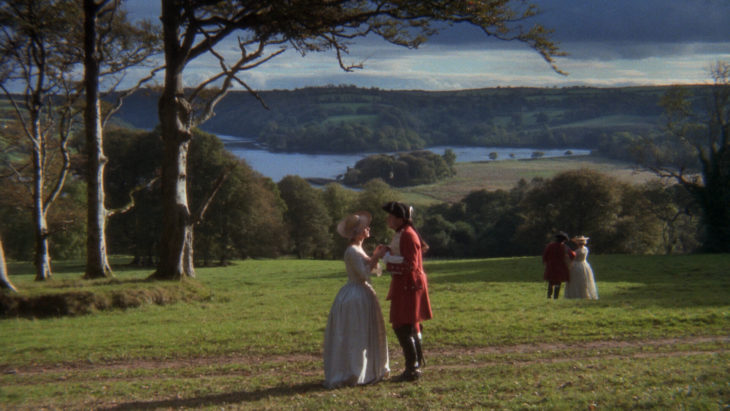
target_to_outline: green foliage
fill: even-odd
[[[67,179],[62,192],[48,213],[48,225],[50,254],[53,258],[64,259],[80,257],[85,252],[85,225],[86,213],[85,186],[77,176],[71,175]],[[35,238],[33,228],[31,200],[26,187],[22,182],[11,178],[5,178],[0,186],[0,236],[5,239],[4,245],[7,258],[29,260],[33,258]]]
[[[52,234],[50,238],[51,257],[63,260],[83,257],[85,253],[86,235],[86,186],[79,178],[71,178],[64,186],[64,194],[56,202],[56,206],[49,211],[49,229]]]
[[[429,257],[478,257],[523,255],[538,252],[557,227],[573,234],[580,232],[593,237],[598,252],[615,251],[635,253],[687,253],[696,249],[699,234],[696,205],[685,191],[659,186],[632,188],[602,174],[587,170],[562,174],[540,161],[514,164],[536,168],[529,176],[560,175],[520,183],[508,190],[478,190],[452,201],[431,201],[429,209],[418,201],[413,202],[405,191],[393,189],[381,179],[370,180],[357,191],[333,183],[321,189],[314,188],[299,177],[289,177],[284,184],[278,186],[226,152],[216,136],[196,131],[189,160],[190,171],[189,190],[192,208],[198,208],[209,192],[211,183],[233,165],[227,178],[195,232],[195,265],[228,264],[232,259],[271,257],[288,254],[306,258],[313,257],[339,259],[347,243],[335,231],[336,223],[349,212],[367,210],[373,214],[372,231],[373,242],[387,243],[392,235],[380,206],[389,201],[397,200],[416,204],[416,225],[430,246]],[[112,129],[106,132],[108,206],[111,210],[126,205],[135,186],[142,189],[133,193],[136,206],[126,213],[112,216],[108,229],[108,245],[111,252],[131,255],[133,264],[148,266],[156,264],[161,218],[159,186],[145,184],[155,178],[161,146],[157,133]],[[51,214],[53,256],[58,259],[76,256],[83,252],[83,185],[71,180],[61,201],[60,214]],[[9,258],[28,260],[33,255],[30,215],[21,207],[19,186],[3,185],[0,206],[4,238],[13,238],[4,245]],[[448,163],[448,151],[443,157],[432,155],[441,164]],[[470,165],[481,167],[497,167],[500,163]],[[436,198],[429,186],[421,186]],[[502,177],[477,177],[491,180]],[[463,184],[450,181],[449,186]]]
[[[129,212],[112,216],[108,221],[107,236],[108,247],[111,253],[132,255],[134,264],[151,266],[156,263],[158,241],[161,228],[161,199],[159,189],[156,185],[148,185],[159,173],[159,159],[162,153],[161,143],[158,136],[158,131],[146,132],[120,128],[106,131],[104,141],[104,150],[109,160],[106,169],[107,207],[111,209],[122,208],[130,202],[130,194],[135,205]]]
[[[665,93],[660,102],[665,111],[666,125],[664,134],[659,138],[647,139],[639,151],[639,158],[642,164],[660,176],[673,179],[691,193],[701,210],[702,222],[704,230],[703,248],[708,251],[723,252],[730,251],[730,166],[730,62],[719,61],[711,67],[711,74],[714,84],[707,89],[704,104],[698,107],[688,90],[680,87],[672,87]]]
[[[599,149],[614,158],[627,159],[627,147],[620,141],[605,141],[616,133],[628,133],[636,138],[660,131],[662,110],[657,103],[667,87],[587,88],[542,89],[538,88],[503,88],[438,92],[367,89],[345,86],[263,91],[259,95],[271,109],[266,110],[245,92],[230,92],[216,108],[217,115],[204,125],[207,131],[229,135],[241,135],[257,139],[271,150],[306,152],[337,152],[408,151],[436,145],[497,146],[544,148],[562,148],[569,147]],[[118,117],[140,127],[153,128],[159,121],[148,114],[157,108],[157,95],[147,89],[134,94],[120,111]],[[687,86],[686,90],[694,106],[699,106],[707,92],[708,86]],[[521,113],[521,125],[516,127],[512,118],[514,113]]]
[[[391,201],[395,201],[399,200],[397,194],[384,182],[378,179],[374,179],[366,183],[358,194],[356,201],[356,205],[352,207],[353,211],[360,210],[366,210],[373,214],[373,219],[371,222],[371,237],[378,243],[384,244],[389,243],[392,236],[392,232],[387,225],[387,214],[382,210],[382,206]]]
[[[226,164],[222,164],[206,175],[196,170],[191,177],[190,184],[199,183],[197,202],[203,196],[208,194],[209,186],[208,182],[218,177],[231,164],[235,165],[222,187],[211,204],[202,223],[196,229],[196,261],[202,265],[208,265],[213,259],[217,259],[219,264],[224,265],[234,258],[263,257],[275,257],[285,251],[284,247],[288,240],[283,214],[285,206],[274,183],[255,172],[243,161],[236,158],[223,150],[219,140],[215,136],[202,134],[193,141],[199,144],[204,140],[216,146],[216,154],[224,157]],[[200,162],[209,162],[215,157],[202,150],[195,152],[192,157],[200,156]]]
[[[328,257],[331,249],[332,237],[328,229],[332,226],[330,214],[327,209],[321,192],[314,188],[301,177],[289,175],[283,178],[278,184],[280,195],[286,205],[286,211],[284,215],[284,220],[292,242],[292,251],[300,258],[306,258],[315,257],[319,258]]]
[[[274,257],[283,252],[287,241],[282,214],[284,207],[275,184],[254,171],[244,162],[225,150],[219,139],[210,134],[195,130],[188,165],[190,172],[188,191],[191,201],[191,209],[198,209],[210,193],[212,183],[228,170],[229,174],[219,192],[209,206],[202,222],[197,226],[195,240],[197,264],[206,265],[213,263],[226,264],[233,258]],[[156,176],[161,147],[158,131],[140,132],[119,129],[106,134],[105,149],[110,159],[108,170],[108,186],[110,203],[117,207],[124,205],[135,187],[145,187],[134,193],[135,207],[126,213],[112,218],[108,229],[110,247],[114,253],[132,253],[134,264],[152,265],[156,262],[161,225],[160,189],[158,185],[144,186]]]
[[[440,156],[430,151],[414,151],[406,153],[400,153],[393,155],[382,154],[372,155],[358,161],[353,168],[349,168],[342,179],[345,184],[351,186],[359,186],[372,179],[380,179],[393,186],[398,187],[432,183],[455,174],[453,166],[455,160],[453,152]]]
[[[437,257],[476,257],[538,254],[556,231],[565,231],[572,235],[582,234],[591,237],[591,250],[602,253],[628,253],[687,252],[695,249],[697,242],[697,223],[685,211],[692,207],[692,202],[674,188],[666,188],[667,192],[657,191],[658,187],[629,185],[607,175],[587,169],[562,172],[551,179],[536,178],[530,183],[519,184],[509,191],[474,191],[455,204],[439,204],[427,208],[423,221],[417,221],[423,236],[431,247],[428,254]]]
[[[687,190],[678,184],[668,186],[659,182],[647,183],[644,193],[648,200],[648,211],[658,218],[662,223],[662,243],[666,254],[681,253],[687,253],[700,248],[701,228],[698,217],[701,213],[698,205]]]
[[[279,197],[276,187],[267,179],[254,172],[246,163],[225,150],[222,143],[216,136],[198,131],[192,140],[189,163],[191,174],[188,183],[192,209],[197,209],[210,194],[211,183],[225,173],[229,172],[227,179],[211,203],[201,223],[197,226],[195,238],[196,262],[203,265],[209,265],[215,258],[222,266],[234,258],[263,257],[277,257],[283,250],[283,245],[287,240],[283,217],[284,204]]]

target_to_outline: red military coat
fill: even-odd
[[[545,266],[544,275],[544,280],[551,282],[560,282],[569,281],[569,268],[566,264],[566,258],[570,260],[575,259],[575,254],[566,244],[559,242],[550,242],[544,250],[542,260]]]
[[[407,225],[399,230],[400,238],[399,243],[399,253],[403,258],[403,262],[398,264],[388,263],[386,269],[392,273],[390,288],[386,299],[391,301],[390,312],[390,318],[393,328],[411,324],[415,325],[422,321],[433,318],[428,293],[427,278],[422,265],[422,254],[420,238],[412,226]]]

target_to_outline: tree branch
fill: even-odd
[[[119,94],[115,103],[114,106],[111,107],[102,120],[102,127],[105,127],[108,122],[115,113],[122,107],[124,99],[125,99],[132,94],[141,88],[141,86],[151,80],[157,73],[165,68],[165,66],[159,66],[150,71],[150,73],[146,76],[137,81],[137,83],[132,87]]]
[[[216,180],[214,184],[211,192],[206,199],[201,205],[194,215],[191,216],[192,220],[192,224],[199,224],[203,219],[204,215],[215,196],[222,186],[225,181],[233,170],[237,167],[237,163],[233,163],[233,164],[227,167]]]
[[[135,194],[145,189],[150,189],[159,179],[159,177],[154,177],[154,178],[145,183],[139,185],[133,188],[129,193],[129,202],[125,205],[121,207],[114,209],[105,210],[106,217],[112,217],[116,215],[124,214],[128,212],[133,209],[136,205]]]

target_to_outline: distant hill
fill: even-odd
[[[269,109],[245,91],[230,92],[216,108],[216,115],[201,127],[207,132],[253,138],[273,151],[314,152],[353,152],[382,150],[389,151],[410,150],[436,145],[493,146],[548,148],[554,147],[597,148],[603,137],[619,132],[642,134],[660,129],[662,110],[657,103],[668,87],[586,88],[498,88],[452,91],[396,91],[357,88],[350,86],[333,86],[291,90],[264,91],[259,94]],[[157,125],[157,92],[143,90],[129,97],[116,118],[135,127],[149,129]],[[691,90],[698,100],[709,90],[707,86],[691,86]]]

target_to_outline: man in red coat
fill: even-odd
[[[419,336],[420,322],[433,318],[428,293],[427,278],[422,266],[422,250],[423,244],[412,223],[412,213],[411,208],[400,202],[390,202],[382,207],[388,214],[387,225],[397,232],[389,246],[380,245],[375,253],[387,263],[386,268],[392,274],[390,288],[386,299],[391,301],[390,312],[390,321],[403,351],[405,359],[405,370],[397,379],[405,381],[415,381],[422,375],[420,369],[424,364],[421,343]]]
[[[547,298],[551,298],[558,299],[561,283],[569,280],[569,270],[571,262],[575,257],[575,253],[566,245],[568,239],[568,235],[562,231],[555,235],[554,240],[545,247],[542,258],[544,266],[544,280],[548,281]]]

